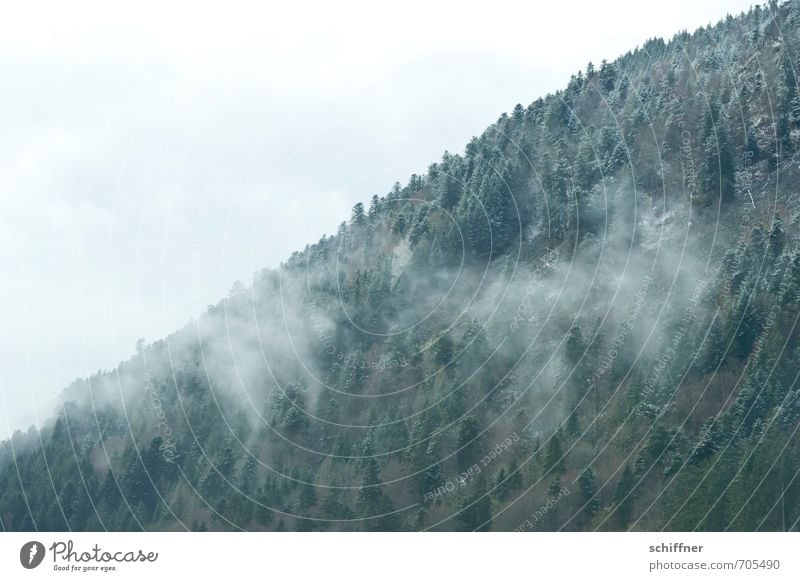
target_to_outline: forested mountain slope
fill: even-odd
[[[782,530],[800,527],[798,350],[800,111],[797,77],[800,52],[800,2],[763,6],[694,33],[649,41],[639,49],[574,75],[565,89],[503,115],[460,154],[445,153],[440,161],[365,205],[358,204],[336,233],[294,254],[278,269],[264,271],[163,341],[138,346],[137,354],[114,370],[72,383],[47,427],[18,434],[0,446],[0,524],[3,530],[693,530]]]

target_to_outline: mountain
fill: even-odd
[[[800,519],[800,413],[798,320],[800,281],[800,96],[796,75],[800,52],[800,1],[754,7],[750,12],[666,41],[654,38],[630,53],[573,75],[564,90],[513,108],[457,154],[447,152],[427,170],[353,210],[337,231],[289,257],[278,269],[265,269],[183,328],[156,343],[137,345],[137,353],[112,371],[76,381],[65,390],[52,420],[43,429],[17,433],[0,447],[0,527],[8,530],[798,530]]]

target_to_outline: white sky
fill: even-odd
[[[356,201],[388,192],[394,182],[422,172],[446,150],[457,151],[502,113],[566,85],[570,75],[591,61],[611,60],[651,38],[697,27],[749,8],[749,2],[735,0],[521,2],[396,2],[384,9],[378,2],[335,1],[260,7],[233,2],[197,3],[131,2],[123,9],[106,2],[6,3],[0,23],[0,316],[0,437],[35,422],[54,396],[74,378],[112,367],[132,354],[137,337],[158,340],[225,295],[236,278],[248,283],[254,270],[273,265],[336,227]]]

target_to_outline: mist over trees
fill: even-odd
[[[0,444],[0,529],[9,530],[796,530],[800,524],[798,344],[800,115],[797,69],[800,53],[800,1],[765,5],[670,41],[655,39],[613,61],[592,65],[572,76],[565,89],[504,114],[459,154],[447,152],[427,170],[356,206],[337,232],[291,255],[278,269],[262,270],[181,330],[152,344],[139,343],[131,360],[68,386],[52,421]]]

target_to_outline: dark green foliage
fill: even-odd
[[[702,137],[704,151],[701,171],[702,183],[701,200],[721,200],[724,204],[734,201],[735,187],[735,173],[734,148],[727,130],[729,122],[721,117],[719,104],[712,104],[705,118]]]
[[[614,493],[615,513],[619,530],[625,530],[630,522],[634,504],[634,487],[636,483],[633,473],[628,465],[626,464],[618,481]]]
[[[477,492],[474,496],[464,499],[459,506],[458,519],[461,531],[472,531],[487,532],[491,527],[491,503],[488,493]]]
[[[480,427],[477,418],[473,416],[469,416],[462,421],[459,429],[457,442],[458,450],[457,454],[460,470],[467,470],[475,464],[479,458],[480,452],[478,438],[480,431]]]
[[[562,446],[561,438],[557,432],[552,435],[547,444],[545,456],[545,471],[560,475],[565,471],[566,467],[565,455]]]

